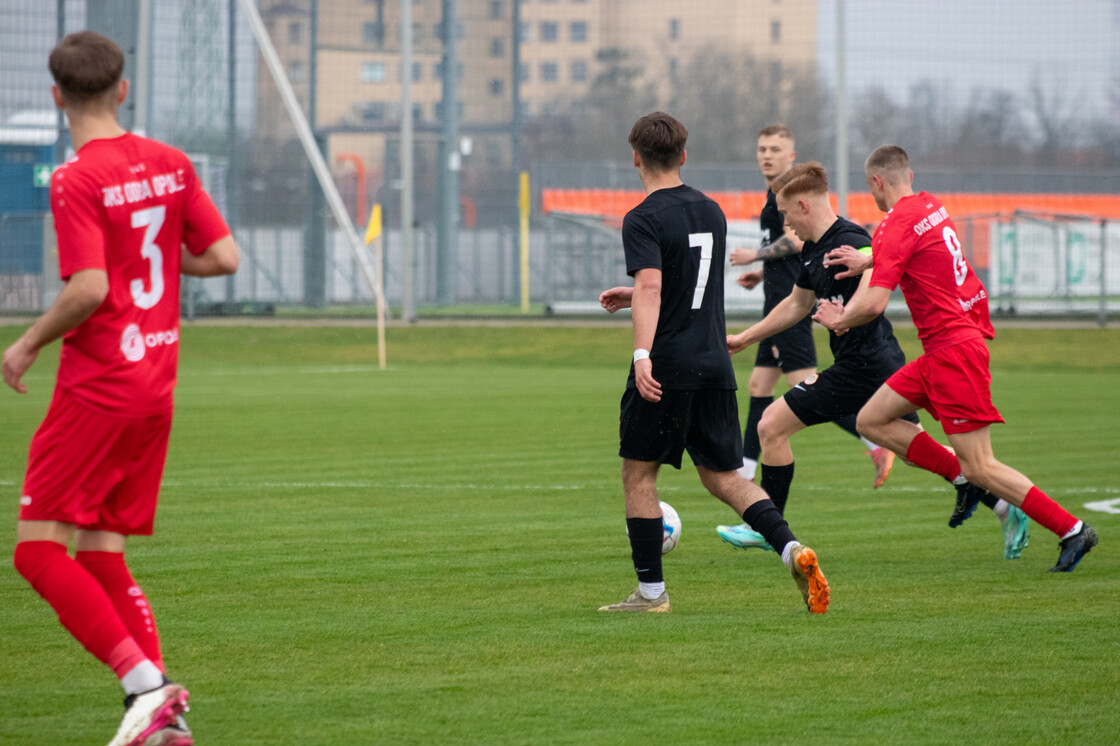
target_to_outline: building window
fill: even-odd
[[[421,63],[415,62],[411,64],[412,70],[412,82],[416,83],[421,82],[422,78],[422,67]]]
[[[502,79],[496,78],[490,80],[488,86],[490,95],[497,97],[503,95],[504,89],[504,83]]]
[[[781,25],[780,21],[772,21],[770,25],[770,34],[771,42],[776,43],[780,42],[781,38]]]
[[[669,77],[671,82],[677,82],[679,71],[679,60],[675,57],[669,58]]]
[[[583,60],[575,60],[571,62],[570,71],[570,77],[572,82],[584,82],[587,80],[588,70],[587,62]]]
[[[423,36],[423,25],[419,23],[413,23],[412,28],[413,44],[419,44]]]
[[[681,23],[680,19],[670,19],[669,24],[669,36],[670,40],[679,40],[681,31]]]
[[[530,78],[530,69],[528,63],[520,62],[519,65],[519,78],[521,82],[528,82]]]
[[[302,60],[292,60],[288,66],[288,76],[290,81],[294,83],[303,82],[307,80],[307,70]]]
[[[364,62],[361,67],[360,76],[361,83],[379,83],[385,81],[385,65],[381,62]]]
[[[540,40],[543,42],[556,42],[558,39],[558,24],[554,22],[546,22],[540,22]]]
[[[489,17],[492,19],[500,19],[502,16],[502,2],[499,0],[492,0],[489,4]]]
[[[540,66],[540,77],[542,82],[556,82],[558,78],[558,64],[555,62],[543,62]]]
[[[500,58],[504,56],[504,41],[500,38],[494,38],[490,40],[489,51],[490,57],[495,58]]]
[[[362,39],[364,44],[374,44],[380,46],[383,44],[383,25],[377,21],[362,22]]]
[[[364,123],[379,123],[385,120],[385,104],[381,102],[364,102],[357,105],[359,112]]]
[[[586,22],[582,21],[575,21],[570,24],[570,36],[572,42],[586,42],[588,35],[588,26]]]
[[[289,43],[296,44],[302,43],[303,39],[303,27],[301,22],[290,22],[288,28],[288,39]]]
[[[530,22],[524,21],[519,21],[519,41],[523,43],[532,41],[532,27]]]

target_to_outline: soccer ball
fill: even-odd
[[[662,555],[666,554],[676,547],[680,538],[682,527],[681,521],[677,512],[672,506],[661,500],[660,505],[663,516],[663,524],[664,532],[663,536]]]

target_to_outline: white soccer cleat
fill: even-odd
[[[143,746],[148,739],[159,731],[178,722],[178,718],[187,708],[189,692],[180,685],[165,681],[163,685],[147,692],[128,696],[125,701],[126,711],[117,733],[107,746]]]

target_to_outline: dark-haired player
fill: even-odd
[[[954,224],[939,199],[925,192],[914,194],[908,156],[902,148],[890,145],[877,148],[864,164],[867,183],[879,209],[887,213],[875,232],[873,261],[840,247],[825,258],[831,266],[849,266],[849,271],[870,275],[870,282],[851,300],[821,304],[814,318],[832,330],[852,333],[883,312],[894,287],[901,288],[923,346],[923,354],[893,375],[864,406],[857,419],[860,431],[921,467],[947,478],[958,473],[1059,536],[1061,553],[1051,572],[1070,572],[1099,540],[1094,530],[1061,507],[1022,474],[994,458],[990,437],[990,425],[1004,421],[991,401],[988,340],[995,336],[989,319],[987,291],[964,256]],[[899,418],[923,408],[941,422],[953,451],[944,448],[926,433]],[[949,525],[958,525],[974,511],[980,495],[960,492]],[[1005,523],[1006,547],[1012,542]]]
[[[109,746],[189,746],[193,738],[179,716],[187,704],[188,691],[166,679],[155,622],[146,598],[133,579],[123,557],[127,535],[151,535],[171,423],[179,337],[179,274],[206,276],[232,273],[238,266],[238,248],[221,216],[201,187],[188,158],[176,149],[123,131],[116,115],[127,94],[122,49],[105,37],[86,31],[66,36],[49,56],[54,101],[68,116],[76,156],[56,171],[51,180],[51,206],[56,228],[60,273],[66,284],[52,307],[3,353],[3,380],[20,394],[27,390],[21,379],[45,345],[64,336],[54,396],[44,422],[33,437],[21,500],[14,567],[55,610],[61,623],[88,651],[115,671],[127,695],[124,719]],[[75,556],[67,553],[74,538]]]
[[[759,168],[767,183],[766,200],[759,217],[763,246],[756,248],[738,247],[729,253],[731,265],[748,265],[756,261],[762,261],[762,269],[745,272],[738,277],[738,284],[750,290],[762,281],[764,297],[763,316],[767,315],[791,293],[801,269],[802,242],[786,224],[777,206],[773,183],[793,167],[796,156],[794,135],[786,125],[774,124],[763,128],[758,135],[756,153]],[[744,433],[744,459],[741,474],[754,480],[761,451],[758,428],[763,412],[773,402],[776,384],[783,375],[791,388],[816,373],[817,359],[811,319],[806,316],[791,327],[759,341],[753,367],[747,384],[749,403]],[[875,469],[874,489],[881,487],[890,475],[895,456],[889,449],[881,448],[858,434],[854,414],[838,419],[836,424],[864,442]],[[716,526],[717,535],[737,548],[770,548],[763,538],[744,524]]]
[[[742,458],[734,371],[725,345],[726,328],[721,267],[725,259],[726,219],[716,202],[681,182],[680,168],[685,163],[687,132],[681,123],[666,113],[657,112],[638,119],[628,137],[646,198],[625,216],[622,234],[628,274],[634,277],[634,287],[615,287],[600,294],[600,304],[610,312],[631,306],[634,341],[633,363],[621,403],[620,446],[627,527],[639,587],[621,602],[602,607],[601,611],[668,612],[671,608],[662,572],[662,520],[655,480],[662,463],[680,469],[683,451],[688,450],[704,487],[731,507],[781,553],[812,613],[826,612],[830,593],[814,551],[797,542],[784,518],[762,490],[738,473]]]

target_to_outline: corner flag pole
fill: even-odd
[[[382,220],[380,203],[375,203],[372,208],[365,236],[365,242],[367,246],[374,241],[374,263],[377,268],[378,285],[376,294],[377,306],[377,323],[379,366],[381,370],[386,370],[385,315],[385,301],[382,283],[383,277]]]
[[[380,318],[384,305],[382,286],[368,260],[363,244],[347,211],[324,159],[315,143],[307,118],[303,113],[270,37],[253,0],[240,0],[240,5],[250,25],[262,56],[277,87],[288,114],[324,194],[334,217],[344,234],[366,282],[377,298]]]

